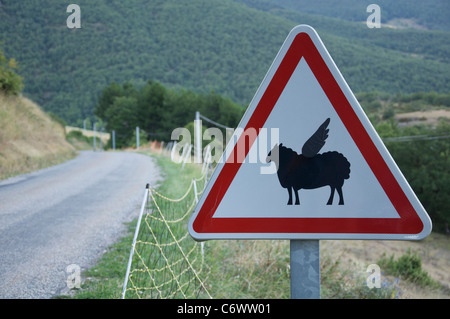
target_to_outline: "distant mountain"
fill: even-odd
[[[277,5],[268,0],[255,1],[209,0],[95,0],[77,0],[81,10],[81,29],[68,29],[66,25],[68,1],[62,0],[32,0],[0,0],[0,46],[7,55],[16,59],[20,66],[19,72],[24,78],[25,94],[38,103],[47,111],[51,111],[73,125],[80,125],[85,118],[93,118],[93,110],[101,90],[112,82],[122,83],[128,81],[140,87],[149,79],[157,80],[167,87],[185,89],[206,93],[213,91],[230,98],[244,106],[249,103],[290,29],[297,24],[306,23],[315,27],[350,86],[356,92],[379,91],[393,94],[423,91],[450,92],[450,45],[448,32],[410,29],[370,29],[363,23],[346,21],[341,19],[304,13],[292,5],[298,1],[276,1]],[[314,1],[318,5],[343,12],[342,6],[352,1],[322,1]]]

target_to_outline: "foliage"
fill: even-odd
[[[116,146],[119,148],[124,146],[128,146],[132,143],[133,139],[133,134],[135,133],[135,129],[137,125],[137,109],[136,105],[137,101],[136,98],[127,96],[121,96],[115,98],[112,104],[105,113],[105,118],[104,118],[107,122],[107,130],[115,130],[116,134]]]
[[[0,49],[0,91],[7,95],[18,95],[22,91],[23,87],[22,78],[15,72],[18,68],[18,64],[14,58],[8,60]]]
[[[403,255],[396,260],[394,258],[394,254],[387,258],[384,253],[383,256],[378,262],[378,265],[388,273],[395,276],[399,276],[421,286],[429,286],[436,287],[437,285],[435,281],[430,277],[426,271],[422,269],[422,262],[420,258],[417,254],[412,252],[409,248],[408,251]]]
[[[450,216],[448,208],[450,205],[450,173],[448,169],[450,166],[450,138],[448,138],[450,127],[448,123],[441,121],[436,128],[431,128],[424,126],[417,126],[400,128],[395,121],[385,121],[375,126],[381,137],[408,136],[420,136],[432,138],[423,140],[399,142],[386,142],[386,146],[409,183],[432,219],[433,225],[433,230],[441,233],[445,232],[445,225],[450,223]]]
[[[94,106],[103,88],[113,82],[122,83],[129,81],[136,87],[142,87],[149,78],[157,80],[167,88],[182,88],[204,94],[213,91],[242,105],[249,103],[290,29],[301,22],[315,27],[350,86],[355,92],[376,91],[393,94],[423,91],[450,92],[449,36],[446,32],[406,29],[368,29],[364,23],[347,21],[305,13],[311,5],[301,4],[306,9],[299,12],[294,1],[285,1],[274,4],[258,0],[259,6],[250,6],[231,0],[165,0],[149,1],[139,0],[121,1],[117,0],[77,1],[81,9],[81,29],[68,29],[66,25],[68,0],[48,0],[44,7],[39,0],[18,1],[2,0],[0,11],[0,39],[6,52],[21,61],[21,74],[25,80],[25,94],[72,125],[82,126],[83,119],[94,119]],[[416,1],[406,8],[423,8],[414,12],[431,23],[437,22],[436,14],[429,18],[429,11],[443,15],[440,11]],[[345,13],[343,6],[321,1],[315,5],[325,12]],[[405,10],[404,16],[412,15],[411,10]],[[365,6],[360,13],[366,17]],[[362,6],[354,6],[353,12]],[[383,19],[388,11],[382,11]]]
[[[91,144],[89,138],[86,136],[80,131],[78,131],[74,130],[66,134],[66,140],[70,142],[71,144],[75,144],[75,140],[77,142],[81,142],[85,144],[89,144],[90,148],[91,146]]]
[[[116,134],[116,144],[117,148],[129,146],[135,141],[135,127],[139,126],[140,132],[144,131],[149,140],[170,140],[173,129],[186,126],[189,122],[193,122],[196,111],[213,120],[230,127],[235,127],[242,116],[243,108],[230,100],[212,92],[208,94],[202,94],[184,90],[168,89],[160,83],[155,81],[149,81],[138,90],[131,83],[125,83],[121,85],[114,83],[104,89],[98,100],[95,113],[107,123],[106,127],[108,131],[115,130]],[[210,124],[204,121],[204,125]]]
[[[75,147],[76,150],[91,150],[93,145],[93,137],[88,137],[84,135],[83,135],[82,131],[73,130],[66,134],[66,139],[71,145]],[[100,143],[100,139],[97,138],[96,142]]]

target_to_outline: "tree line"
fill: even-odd
[[[198,93],[188,90],[169,89],[157,81],[150,80],[146,84],[139,88],[128,82],[122,84],[112,83],[104,89],[100,95],[94,112],[106,125],[107,132],[115,131],[117,148],[132,146],[136,139],[136,126],[140,129],[140,137],[149,140],[170,141],[173,129],[188,126],[194,119],[197,111],[206,117],[228,127],[236,127],[244,112],[244,108],[228,99],[214,92],[207,94]],[[202,123],[207,126],[207,122]]]

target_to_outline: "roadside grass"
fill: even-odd
[[[204,242],[205,260],[210,269],[206,282],[206,287],[213,298],[280,299],[290,298],[290,273],[289,240],[217,240]],[[95,266],[83,272],[83,278],[81,288],[72,291],[71,298],[116,299],[121,297],[124,279],[133,236],[137,221],[128,224],[128,234],[118,242],[111,246]],[[399,298],[399,292],[395,280],[384,279],[381,288],[369,289],[366,283],[367,273],[359,273],[349,269],[344,269],[339,260],[333,259],[321,251],[321,294],[323,299],[347,298],[364,299]],[[200,170],[198,166],[187,164],[182,171],[180,165],[163,156],[150,153],[144,154],[155,157],[163,175],[164,180],[158,188],[158,192],[174,198],[183,194],[189,186],[191,179],[200,177]]]
[[[334,260],[325,253],[321,252],[321,298],[326,299],[400,299],[401,291],[397,285],[398,281],[396,278],[390,278],[383,276],[379,288],[375,287],[369,288],[367,282],[369,273],[359,271],[355,271],[356,267],[343,266],[340,259]]]
[[[77,153],[73,147],[65,139],[64,127],[53,117],[45,112],[36,104],[30,100],[21,96],[6,96],[0,92],[0,180],[41,169],[58,164],[75,157]]]
[[[384,254],[377,263],[384,269],[386,269],[386,272],[391,275],[400,277],[422,287],[440,288],[440,285],[430,277],[428,273],[423,269],[422,264],[421,258],[415,253],[408,249],[406,253],[401,256],[397,259],[394,258],[394,254],[388,257]]]

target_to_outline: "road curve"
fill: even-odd
[[[160,180],[160,173],[154,159],[141,154],[122,152],[102,152],[82,151],[78,157],[63,164],[32,173],[16,177],[0,182],[0,298],[31,299],[46,299],[67,291],[67,281],[74,268],[67,268],[70,264],[83,270],[92,266],[102,254],[126,229],[124,223],[130,221],[138,215],[146,183],[156,185]]]

